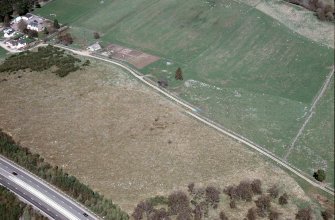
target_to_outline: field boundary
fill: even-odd
[[[310,109],[309,110],[308,116],[299,130],[297,134],[294,138],[290,145],[290,147],[287,152],[285,156],[283,158],[286,162],[287,160],[287,158],[290,154],[294,147],[296,142],[301,135],[305,128],[308,123],[312,117],[315,112],[314,110],[319,101],[324,94],[330,83],[330,82],[334,75],[334,70],[335,72],[334,65],[332,69],[330,72],[327,76],[325,81],[319,91],[316,97],[315,97]]]

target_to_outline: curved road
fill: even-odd
[[[145,77],[136,71],[121,63],[109,59],[91,55],[89,53],[76,50],[66,47],[58,45],[53,45],[55,46],[72,52],[79,55],[88,57],[111,63],[120,67],[126,70],[132,74],[136,78],[150,87],[154,89],[172,100],[182,106],[191,111],[186,111],[187,114],[211,127],[224,134],[244,144],[257,151],[268,158],[269,158],[278,164],[287,169],[310,184],[320,189],[329,194],[334,196],[334,189],[328,188],[310,178],[306,177],[303,172],[292,166],[288,163],[260,146],[254,143],[248,139],[221,126],[201,115],[197,113],[197,109],[193,107],[189,104],[179,98],[172,95],[166,91],[155,85],[146,80]]]
[[[5,158],[0,156],[0,184],[4,186],[23,199],[41,211],[46,215],[52,219],[59,220],[97,220],[98,218],[84,207],[45,182],[39,178]]]

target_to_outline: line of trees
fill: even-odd
[[[29,219],[42,220],[47,220],[48,218],[42,215],[38,212],[34,210],[31,206],[26,204],[22,202],[11,192],[4,187],[0,185],[0,219],[6,220],[15,219],[20,219],[25,220]]]
[[[188,184],[188,193],[180,190],[173,192],[166,197],[162,196],[157,196],[140,202],[133,211],[132,216],[135,220],[170,220],[174,219],[179,220],[200,220],[205,219],[228,220],[230,215],[237,212],[245,205],[255,204],[255,205],[246,211],[244,219],[249,220],[262,219],[266,218],[270,220],[278,220],[282,218],[283,213],[277,210],[276,206],[281,205],[281,211],[290,210],[289,205],[289,197],[287,193],[281,191],[276,184],[263,191],[262,182],[258,179],[251,180],[243,180],[237,185],[231,185],[222,190],[218,187],[211,186],[203,187],[195,187],[194,183]],[[314,215],[309,207],[299,209],[295,215],[295,219],[302,220],[314,219]],[[332,210],[326,210],[320,213],[324,220],[330,220],[333,216]],[[222,195],[226,194],[228,197],[228,201],[225,201],[227,198]],[[229,205],[228,209],[225,204]]]
[[[86,206],[99,215],[106,217],[103,219],[118,220],[124,220],[128,219],[128,215],[120,209],[117,205],[113,204],[112,200],[104,198],[101,194],[95,192],[88,186],[82,183],[75,177],[66,173],[63,169],[56,166],[52,166],[48,163],[38,154],[31,153],[29,149],[21,146],[15,142],[12,138],[0,129],[0,153],[20,165],[24,167],[33,173],[50,183],[56,186],[70,196]]]

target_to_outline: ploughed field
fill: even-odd
[[[294,32],[284,24],[274,19],[259,9],[263,1],[247,1],[248,4],[230,0],[224,1],[187,0],[183,1],[134,0],[122,1],[59,0],[49,3],[35,13],[51,18],[56,17],[60,22],[69,24],[76,39],[75,46],[83,47],[94,41],[93,32],[98,31],[101,35],[101,41],[105,44],[114,43],[139,50],[162,58],[140,71],[146,74],[151,74],[155,79],[166,78],[169,82],[169,89],[191,103],[197,105],[203,114],[269,150],[311,176],[315,170],[321,168],[326,170],[328,184],[334,188],[334,158],[333,137],[334,129],[333,98],[332,87],[328,86],[325,94],[319,102],[311,119],[293,146],[291,144],[307,118],[309,109],[335,63],[333,49],[324,45],[332,45],[321,40],[315,42],[310,40],[313,36],[303,36]],[[178,66],[183,70],[184,81],[174,81],[174,73]],[[313,27],[308,23],[302,23],[306,30]]]

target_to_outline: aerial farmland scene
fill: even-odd
[[[0,0],[0,220],[243,220],[329,220],[334,219],[334,59],[335,14],[334,0],[85,0]]]

